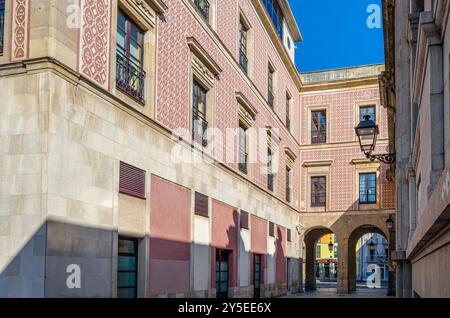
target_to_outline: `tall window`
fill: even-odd
[[[193,85],[193,139],[201,144],[206,147],[207,145],[206,131],[208,127],[208,124],[206,120],[206,109],[207,103],[206,99],[207,95],[207,90],[202,87],[198,82],[194,80]]]
[[[280,38],[281,39],[283,39],[283,22],[284,18],[281,7],[280,6],[278,2],[278,0],[263,0],[263,2],[275,27]]]
[[[316,243],[316,259],[320,259],[321,257],[321,243],[319,239]]]
[[[274,106],[274,91],[273,93],[274,87],[274,72],[273,68],[269,65],[268,72],[268,103],[271,108],[275,107]]]
[[[361,122],[365,120],[365,116],[370,116],[370,119],[376,122],[376,107],[372,105],[373,106],[366,106],[360,107],[360,120]]]
[[[209,21],[210,8],[210,4],[208,0],[191,0],[201,15],[204,19],[204,20]]]
[[[272,151],[270,147],[268,147],[268,154],[267,173],[267,182],[268,182],[267,186],[270,191],[273,191],[274,189],[274,183],[273,164],[273,156]]]
[[[241,124],[240,123],[239,132],[239,170],[247,175],[248,171],[248,162],[247,143],[247,134],[246,130],[248,130]]]
[[[261,263],[262,258],[261,255],[255,254],[254,253],[253,266],[253,276],[254,294],[254,298],[260,298],[260,293],[261,289],[262,277],[261,273],[262,269],[262,261]]]
[[[0,55],[3,55],[4,49],[4,38],[5,20],[5,2],[4,0],[0,0]]]
[[[320,177],[312,177],[311,180],[311,206],[314,207],[325,207],[326,205],[326,179],[325,175]]]
[[[359,200],[360,204],[375,204],[377,199],[376,186],[377,188],[376,173],[363,173],[359,175],[360,177],[360,196]]]
[[[287,127],[288,131],[291,131],[291,118],[290,120],[291,112],[291,98],[287,93],[286,98],[286,129]]]
[[[326,113],[325,109],[320,111],[313,111],[311,115],[311,143],[314,144],[322,144],[327,142],[327,124]]]
[[[292,183],[291,185],[292,173],[291,168],[287,167],[286,168],[286,185],[285,183],[286,191],[286,200],[287,202],[291,202],[292,190]]]
[[[118,246],[118,265],[117,288],[117,294],[118,298],[137,298],[137,263],[138,259],[137,248],[137,240],[121,237],[119,237]]]
[[[241,18],[239,28],[240,31],[239,36],[239,63],[242,70],[247,74],[248,74],[248,59],[247,55],[248,39],[248,29],[244,23]]]
[[[129,95],[140,102],[144,104],[144,82],[146,74],[143,68],[143,54],[144,36],[142,30],[127,16],[123,12],[119,10],[118,17],[116,68],[116,78],[117,88]]]

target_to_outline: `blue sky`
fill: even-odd
[[[297,43],[297,49],[296,62],[298,69],[302,72],[380,63],[384,62],[383,33],[382,28],[371,29],[367,27],[367,20],[371,14],[366,12],[369,5],[375,4],[381,7],[381,0],[290,0],[291,6],[298,23],[304,39],[302,43]]]

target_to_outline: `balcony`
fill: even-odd
[[[366,262],[369,263],[383,264],[388,263],[388,256],[386,255],[367,255],[366,258]]]
[[[248,172],[248,154],[242,151],[241,150],[239,161],[239,169],[242,173],[247,174]]]
[[[125,93],[139,102],[143,104],[145,103],[144,96],[144,87],[146,72],[139,66],[121,53],[117,52],[116,71],[116,82],[117,88]]]
[[[209,21],[209,18],[210,4],[208,0],[191,0],[192,2],[198,10],[201,15],[204,19],[204,20]]]
[[[240,48],[239,57],[239,64],[241,68],[244,72],[246,74],[248,74],[248,57],[247,57],[245,52],[241,49]]]
[[[204,147],[206,147],[208,143],[207,142],[207,135],[208,123],[204,117],[196,111],[194,111],[193,114],[193,140],[199,143]]]
[[[274,96],[272,91],[270,89],[268,92],[268,103],[269,105],[273,110],[274,106]]]
[[[267,185],[269,191],[274,191],[274,175],[272,174],[268,174]]]
[[[311,207],[325,207],[326,205],[326,193],[322,193],[320,194],[312,194],[311,197]]]
[[[311,131],[311,144],[323,144],[327,142],[327,134],[326,129],[323,129],[319,130],[315,130]]]

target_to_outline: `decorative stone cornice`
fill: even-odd
[[[320,161],[305,161],[302,166],[306,168],[313,167],[319,167],[330,166],[332,165],[334,161],[332,160],[324,160]]]
[[[207,52],[199,43],[194,37],[188,37],[187,39],[187,43],[192,53],[216,76],[218,76],[222,71],[222,70],[219,66],[214,60]]]

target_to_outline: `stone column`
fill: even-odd
[[[348,238],[342,238],[338,237],[338,279],[337,290],[338,294],[346,294],[350,292],[349,286],[348,267],[348,262],[349,258],[348,253]]]

